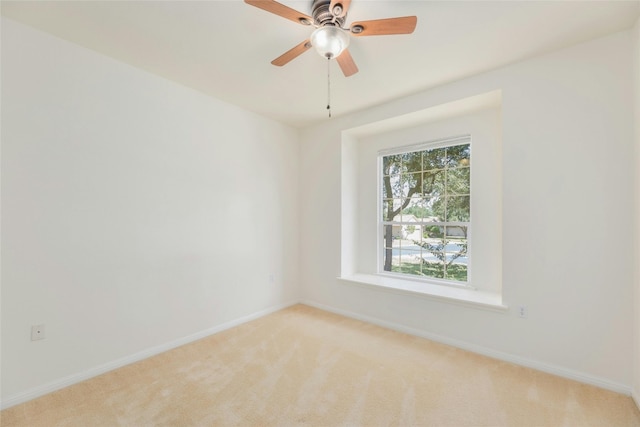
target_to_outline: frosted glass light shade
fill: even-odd
[[[350,39],[349,35],[343,30],[338,27],[332,26],[324,26],[315,30],[312,34],[310,40],[312,45],[321,56],[331,59],[337,57],[348,47]]]

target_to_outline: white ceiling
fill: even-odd
[[[311,49],[283,67],[274,67],[270,61],[307,38],[312,29],[248,5],[241,0],[212,1],[35,1],[1,1],[2,15],[40,29],[228,102],[296,127],[301,127],[327,120],[327,62]],[[333,117],[359,110],[530,57],[629,28],[633,25],[640,14],[640,1],[397,1],[352,0],[347,22],[411,15],[419,17],[416,31],[410,35],[379,36],[352,38],[350,50],[360,72],[346,79],[336,64],[332,64],[331,80]],[[310,15],[311,1],[281,0],[283,4]]]

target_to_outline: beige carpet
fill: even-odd
[[[263,426],[562,426],[640,426],[640,412],[629,397],[492,359],[304,306],[298,305],[149,359],[139,362],[1,412],[1,426],[212,426],[216,425]]]

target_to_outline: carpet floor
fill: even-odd
[[[331,426],[640,426],[640,412],[630,397],[497,360],[302,305],[297,305],[195,342],[127,366],[0,412],[1,427],[22,426]]]

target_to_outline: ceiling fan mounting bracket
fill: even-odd
[[[327,25],[337,26],[341,28],[344,26],[346,15],[340,16],[343,11],[341,4],[334,5],[333,12],[330,8],[331,0],[313,0],[312,7],[312,15],[315,26],[320,27]]]

